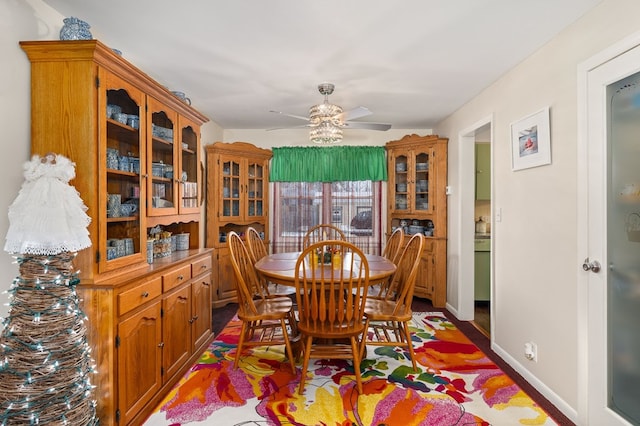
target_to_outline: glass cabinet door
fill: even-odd
[[[147,167],[149,179],[148,189],[150,196],[150,202],[148,206],[148,216],[159,216],[177,214],[178,210],[178,186],[174,177],[176,173],[180,173],[176,159],[178,158],[176,145],[174,141],[178,139],[177,130],[177,113],[152,98],[148,98],[147,150]]]
[[[100,132],[100,159],[104,173],[99,173],[106,189],[100,204],[101,218],[99,229],[99,270],[103,272],[119,268],[125,265],[141,261],[146,254],[145,235],[145,205],[139,201],[145,198],[146,190],[144,183],[145,164],[139,160],[144,156],[144,141],[141,129],[145,122],[144,111],[144,94],[124,81],[107,73],[102,79],[106,84],[105,91],[99,93],[100,104],[98,121]]]
[[[414,183],[414,194],[415,194],[413,210],[417,212],[425,212],[429,210],[429,161],[430,157],[428,152],[416,152],[414,154],[413,175],[412,179]]]
[[[250,218],[258,216],[263,216],[266,214],[263,210],[264,183],[263,172],[263,164],[260,162],[251,162],[248,166],[247,211],[246,215]]]
[[[200,171],[199,163],[198,140],[199,136],[196,130],[197,126],[180,116],[180,145],[178,151],[180,154],[180,171],[173,174],[173,177],[179,187],[179,209],[180,213],[195,213],[199,211],[200,201],[201,196],[198,184]]]
[[[394,162],[395,166],[394,183],[395,181],[395,197],[394,204],[395,210],[407,210],[409,206],[410,188],[410,181],[408,171],[409,166],[408,162],[409,158],[407,155],[397,155]]]
[[[220,181],[222,184],[222,192],[220,195],[222,198],[222,216],[225,218],[239,218],[241,213],[240,205],[241,201],[240,195],[242,190],[241,183],[241,169],[239,161],[223,157],[221,157],[222,168],[221,166],[222,175]]]

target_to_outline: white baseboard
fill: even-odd
[[[445,307],[447,311],[448,311],[455,316],[456,319],[460,318],[459,317],[457,309],[452,305],[448,303],[446,303]]]
[[[504,350],[491,339],[491,349],[501,358],[516,371],[529,383],[548,400],[561,412],[574,423],[578,424],[578,415],[576,410],[568,404],[541,381],[535,376],[519,362]],[[458,319],[458,313],[455,307],[447,303],[445,308]]]
[[[577,424],[578,420],[578,415],[576,409],[572,407],[568,404],[541,381],[535,376],[519,362],[510,355],[492,340],[491,345],[491,349],[524,378],[529,383],[548,400],[560,411],[573,422]]]

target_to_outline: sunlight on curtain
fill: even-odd
[[[378,181],[341,181],[332,183],[310,182],[275,182],[274,187],[274,210],[271,236],[273,253],[297,251],[302,250],[302,239],[308,229],[321,223],[327,223],[338,227],[347,235],[347,239],[367,253],[381,254],[382,229],[381,216],[381,200],[382,184]]]

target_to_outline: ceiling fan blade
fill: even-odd
[[[338,111],[342,111],[342,107],[328,103],[328,96],[333,92],[334,86],[330,83],[324,83],[318,86],[319,92],[325,96],[324,104],[313,106],[310,110],[310,116],[308,117],[272,110],[270,112],[306,121],[308,124],[300,126],[282,127],[267,130],[273,130],[299,128],[305,127],[310,128],[327,125],[335,126],[347,129],[364,129],[385,131],[391,128],[391,124],[364,122],[356,122],[352,120],[371,115],[372,113],[368,108],[361,106],[356,107],[348,111],[335,114]]]
[[[273,110],[270,110],[270,112],[280,114],[286,116],[304,120],[309,122],[309,118],[307,117],[296,115],[291,114]]]
[[[340,118],[343,120],[341,121],[347,121],[359,118],[370,115],[373,113],[366,107],[359,106],[343,113]]]
[[[345,122],[342,128],[349,129],[364,129],[384,131],[391,129],[391,124],[378,123],[362,122]]]

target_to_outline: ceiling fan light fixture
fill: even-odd
[[[339,106],[327,102],[312,106],[309,111],[309,120],[312,125],[318,125],[323,122],[328,121],[332,121],[336,125],[341,125],[342,123],[339,116],[343,113],[343,109]]]
[[[324,103],[312,106],[309,111],[310,133],[310,140],[315,143],[320,144],[331,144],[340,142],[342,139],[342,130],[343,124],[341,117],[343,110],[339,105],[330,104],[326,98]]]
[[[317,144],[333,144],[341,142],[343,137],[343,132],[341,128],[333,125],[330,121],[325,121],[310,130],[310,140]]]
[[[317,86],[319,91],[324,97],[324,102],[313,106],[309,110],[309,118],[272,110],[272,112],[307,121],[310,129],[310,140],[315,143],[320,144],[334,144],[342,141],[342,137],[343,129],[357,129],[388,130],[391,126],[390,124],[359,122],[355,122],[350,120],[370,115],[371,113],[366,107],[358,107],[348,111],[345,113],[341,107],[337,105],[329,103],[328,96],[334,92],[334,86],[332,83],[323,83]]]

